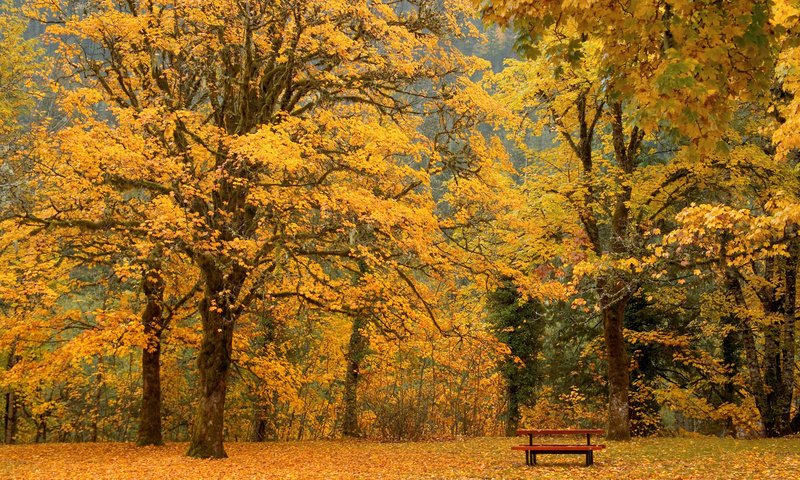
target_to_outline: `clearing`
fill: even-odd
[[[386,443],[367,441],[311,441],[280,443],[228,443],[226,448],[230,458],[223,460],[197,460],[183,457],[188,445],[178,443],[159,448],[138,448],[130,444],[115,443],[22,445],[0,446],[0,479],[199,479],[330,478],[455,479],[459,478],[536,479],[780,479],[800,478],[800,439],[738,440],[708,437],[638,439],[628,443],[602,441],[608,448],[596,454],[594,467],[582,467],[583,456],[549,456],[541,458],[539,467],[525,467],[523,453],[509,450],[521,438],[483,438],[430,442]]]

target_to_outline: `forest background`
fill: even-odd
[[[686,431],[742,438],[783,436],[800,431],[796,340],[800,147],[796,2],[572,1],[539,3],[418,0],[395,2],[217,0],[205,2],[36,0],[2,5],[0,80],[0,359],[4,442],[135,441],[142,446],[189,440],[191,457],[225,457],[223,442],[361,437],[398,440],[510,434],[519,426],[603,426],[612,440]]]

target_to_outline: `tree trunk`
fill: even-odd
[[[726,381],[721,396],[722,403],[736,404],[736,392],[735,377],[740,368],[740,363],[739,359],[740,349],[737,330],[734,328],[727,333],[723,339],[722,344],[723,365],[727,368]],[[734,326],[735,318],[728,316],[723,321],[724,324]]]
[[[760,415],[765,435],[769,437],[775,437],[781,435],[783,430],[789,428],[789,423],[788,413],[783,423],[776,401],[781,389],[780,380],[780,366],[779,339],[774,325],[768,326],[765,331],[764,346],[763,374],[756,343],[755,335],[748,318],[738,318],[738,331],[745,354],[745,358],[748,374],[748,389],[753,396]],[[736,273],[729,267],[725,272],[727,292],[732,295],[739,306],[746,305],[744,295]],[[765,302],[762,297],[762,302],[767,313],[774,311],[774,302]]]
[[[748,389],[754,398],[757,408],[762,417],[762,422],[766,426],[766,419],[764,413],[767,408],[767,402],[764,381],[761,371],[754,334],[747,318],[739,317],[736,321],[740,341],[745,354],[745,363],[748,374]],[[746,301],[742,287],[734,269],[726,266],[724,273],[725,277],[726,293],[733,297],[735,304],[740,307],[746,307]]]
[[[277,438],[276,432],[274,426],[274,422],[269,419],[270,412],[264,410],[255,414],[251,427],[249,440],[252,442],[264,442],[270,440],[276,440]]]
[[[251,425],[250,442],[263,442],[267,440],[267,421],[264,417],[257,413]]]
[[[736,319],[734,315],[729,315],[724,318],[723,323],[733,328],[724,336],[722,343],[722,348],[723,364],[727,370],[725,382],[720,397],[721,403],[725,404],[738,405],[740,402],[740,396],[735,382],[735,378],[741,368],[740,356],[741,348],[737,329],[735,327],[736,323]],[[734,429],[733,419],[730,415],[726,421],[724,427],[723,435],[730,435],[736,438],[736,433]]]
[[[608,429],[606,438],[613,440],[627,440],[631,439],[629,416],[629,363],[623,333],[624,312],[627,304],[627,297],[613,299],[612,303],[603,305],[602,312],[607,359],[608,377],[609,401]]]
[[[343,428],[343,435],[350,437],[359,437],[360,433],[358,425],[358,402],[357,393],[361,364],[367,353],[368,339],[364,331],[366,324],[364,318],[360,316],[356,316],[353,321],[352,329],[347,354],[346,353],[347,368],[344,385],[345,389],[343,401],[344,405]]]
[[[3,441],[7,444],[12,444],[16,442],[16,435],[18,431],[18,420],[19,400],[15,391],[12,389],[5,394],[4,423],[4,432]],[[15,346],[16,342],[14,342],[10,349],[7,364],[7,370],[12,369],[17,362],[18,358],[15,351]]]
[[[47,418],[45,414],[40,414],[36,426],[36,435],[33,443],[43,443],[47,441]]]
[[[631,439],[629,392],[630,385],[629,362],[623,333],[624,327],[624,315],[631,295],[630,280],[613,277],[602,279],[598,283],[604,330],[608,368],[609,406],[609,422],[607,438],[614,440],[627,440]],[[617,196],[611,222],[610,254],[628,256],[631,237],[629,230],[630,217],[629,203],[632,197],[632,176],[638,165],[638,158],[644,134],[637,126],[633,126],[626,142],[623,117],[623,107],[621,102],[612,102],[610,111],[612,116],[611,130],[616,162],[626,176],[620,184],[621,189]]]
[[[234,322],[232,306],[242,283],[232,285],[219,270],[212,267],[203,270],[205,291],[199,307],[203,330],[201,345],[197,361],[199,373],[199,401],[192,430],[190,445],[187,455],[198,458],[227,458],[223,447],[224,427],[224,413],[227,382],[231,359]],[[229,277],[236,277],[235,272]]]
[[[5,394],[4,425],[4,443],[9,444],[15,443],[18,423],[17,406],[17,401],[15,392],[11,391]]]
[[[765,313],[775,320],[763,328],[764,340],[763,360],[759,359],[754,331],[747,318],[740,318],[740,333],[745,351],[749,375],[748,387],[754,397],[764,429],[764,434],[768,437],[777,437],[793,432],[791,413],[795,381],[794,367],[796,348],[795,330],[796,326],[796,298],[798,259],[800,255],[800,241],[796,236],[795,227],[787,227],[786,235],[790,238],[788,246],[788,256],[782,260],[770,258],[765,261],[763,277],[772,280],[772,284],[763,286],[755,290]],[[729,268],[726,273],[729,292],[734,294],[739,305],[745,305],[745,300],[735,271]]]
[[[790,429],[792,433],[800,433],[800,411],[797,411],[792,419],[790,423]]]
[[[148,301],[142,314],[142,321],[147,341],[147,347],[142,350],[142,397],[137,445],[141,446],[154,445],[163,445],[161,414],[162,404],[160,369],[161,337],[164,326],[164,321],[162,315],[162,308],[164,288],[163,280],[158,270],[153,269],[145,273],[143,280],[143,290]]]
[[[786,229],[787,236],[792,236],[788,248],[788,256],[784,265],[783,322],[781,335],[780,394],[777,399],[780,423],[778,431],[779,435],[785,435],[793,432],[791,413],[795,383],[796,329],[797,272],[800,259],[800,240],[797,236],[796,226],[792,225]]]
[[[160,361],[161,345],[159,340],[142,351],[142,374],[143,382],[142,401],[140,415],[140,423],[137,441],[137,445],[141,446],[154,445],[159,446],[163,444],[161,414],[162,404],[160,374]]]
[[[778,400],[782,393],[781,388],[779,325],[773,325],[766,326],[764,337],[764,383],[766,387],[765,394],[765,402],[762,403],[760,410],[765,431],[765,435],[771,438],[781,436],[781,414],[778,403]]]
[[[519,425],[520,417],[520,410],[519,387],[513,383],[509,383],[507,388],[508,402],[508,408],[505,426],[505,435],[511,437],[516,436],[516,431]]]
[[[276,408],[278,397],[274,392],[269,395],[271,404],[255,404],[253,420],[251,424],[249,439],[252,442],[261,442],[278,439],[278,434],[276,422]]]

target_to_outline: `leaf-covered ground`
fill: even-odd
[[[173,444],[160,448],[138,448],[130,444],[60,444],[0,446],[0,479],[199,479],[334,478],[453,479],[457,478],[540,479],[791,479],[800,478],[800,439],[752,440],[736,440],[704,437],[700,438],[670,438],[637,440],[629,443],[605,442],[609,448],[595,455],[596,464],[588,469],[582,466],[583,456],[544,456],[537,467],[525,467],[523,453],[508,450],[518,439],[486,438],[435,442],[387,443],[360,441],[315,441],[284,443],[227,443],[228,459],[215,461],[190,459],[183,456],[186,444]]]

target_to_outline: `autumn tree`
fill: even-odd
[[[797,257],[800,252],[800,241],[797,234],[797,177],[792,171],[793,160],[776,156],[776,149],[770,137],[763,134],[778,129],[783,120],[770,115],[761,105],[750,105],[745,108],[739,130],[748,132],[749,144],[734,146],[728,155],[730,167],[720,187],[717,202],[690,206],[679,214],[680,227],[667,237],[679,258],[688,265],[697,265],[711,271],[730,302],[724,317],[727,328],[726,341],[738,345],[734,353],[741,352],[742,360],[730,355],[726,363],[731,368],[741,365],[746,373],[746,392],[754,399],[766,436],[777,436],[792,432],[792,407],[795,379],[796,338],[794,333],[797,304]]]
[[[575,136],[570,142],[575,154],[590,163],[595,123],[605,109],[611,121],[611,142],[618,166],[629,176],[638,168],[638,151],[643,141],[636,136],[656,131],[676,133],[688,142],[686,150],[696,157],[718,149],[736,108],[730,99],[759,100],[767,96],[777,52],[787,28],[787,21],[793,14],[788,2],[732,2],[724,5],[712,2],[544,2],[535,6],[513,1],[477,2],[487,20],[514,28],[518,35],[518,46],[524,55],[549,64],[557,72],[572,68],[585,68],[593,63],[604,78],[602,96],[599,101],[579,95],[572,102],[579,118]],[[627,383],[624,356],[613,344],[622,345],[620,335],[610,335],[622,328],[605,329],[610,362],[620,362],[609,370],[612,406],[610,432],[612,437],[626,438],[623,384]],[[608,253],[619,254],[631,247],[624,234],[630,215],[631,186],[621,183],[617,206],[609,209],[611,234]],[[611,291],[599,292],[601,303],[620,297],[622,302],[612,301],[623,310],[627,300],[614,285],[620,278],[606,277],[597,286],[610,285]],[[590,242],[597,246],[598,233],[605,229],[585,211],[578,211]],[[598,42],[605,54],[596,60],[585,52],[587,42]],[[625,123],[634,126],[629,139],[619,135]],[[554,44],[546,40],[551,35],[565,40]],[[593,186],[586,184],[588,197],[594,195]]]
[[[730,98],[750,99],[763,98],[771,84],[777,49],[788,26],[786,20],[794,13],[790,1],[770,1],[694,2],[666,0],[649,2],[629,1],[604,1],[594,2],[548,1],[534,5],[516,0],[475,0],[487,20],[516,30],[520,52],[531,58],[541,56],[574,64],[582,63],[582,40],[588,39],[602,43],[605,54],[598,67],[612,78],[609,87],[621,100],[635,103],[640,110],[637,117],[642,128],[649,132],[657,125],[676,130],[704,148],[714,148],[736,108],[729,103]],[[569,40],[554,48],[541,44],[542,38],[554,33],[559,36],[567,33]]]
[[[36,82],[42,78],[44,72],[41,60],[41,50],[36,40],[25,39],[24,34],[27,22],[11,2],[3,2],[0,7],[0,48],[4,53],[0,63],[0,222],[10,217],[9,204],[28,166],[20,157],[20,147],[27,142],[27,127],[31,122],[30,116],[36,103],[41,97],[41,90]],[[15,443],[22,400],[12,387],[4,390],[3,427],[3,442]],[[5,353],[5,369],[12,369],[19,359],[17,339],[12,338],[0,343],[0,352]],[[18,294],[0,288],[0,316],[8,317],[17,306]],[[9,255],[13,246],[3,243],[0,255],[6,258],[0,277],[14,278],[9,270],[12,264]],[[0,224],[0,234],[10,227],[6,224]]]
[[[609,437],[619,439],[629,439],[629,374],[630,364],[624,336],[624,318],[629,301],[648,280],[651,236],[669,225],[668,219],[686,203],[687,193],[701,185],[703,175],[720,167],[701,161],[687,149],[681,150],[682,138],[658,131],[647,134],[645,107],[626,98],[617,89],[619,79],[604,67],[606,46],[600,42],[572,36],[551,36],[538,44],[551,54],[536,60],[513,62],[492,80],[498,95],[519,118],[507,127],[525,155],[527,167],[522,170],[524,181],[520,188],[526,205],[518,207],[526,212],[522,228],[531,232],[524,238],[538,238],[541,245],[532,264],[548,265],[580,292],[590,285],[602,323],[608,372],[609,406]],[[574,49],[582,60],[578,63],[556,60],[562,48]],[[584,303],[587,297],[575,300]]]
[[[776,25],[773,41],[781,48],[776,48],[777,65],[768,95],[759,102],[736,102],[737,113],[726,135],[728,150],[721,154],[729,166],[725,176],[720,179],[718,191],[704,202],[686,209],[677,217],[682,227],[668,238],[684,256],[684,262],[708,264],[733,306],[725,315],[730,345],[734,341],[742,351],[743,359],[730,358],[730,366],[741,364],[746,372],[746,392],[754,398],[766,436],[777,436],[796,431],[800,417],[792,417],[792,404],[795,386],[797,285],[798,264],[797,256],[800,252],[796,213],[798,193],[796,170],[798,158],[797,142],[793,133],[789,133],[795,123],[797,52],[795,45],[798,10],[791,2],[774,2],[771,19]],[[693,260],[685,259],[686,254],[696,256]]]
[[[580,229],[577,242],[584,242],[589,256],[607,264],[612,268],[599,268],[595,274],[598,302],[603,319],[607,352],[609,388],[609,435],[613,438],[628,438],[628,361],[622,333],[624,311],[628,300],[636,288],[628,274],[611,266],[614,261],[628,257],[636,243],[636,231],[630,224],[630,205],[632,194],[630,179],[640,162],[643,131],[623,117],[623,103],[607,95],[601,86],[603,80],[595,64],[567,69],[559,75],[545,62],[527,63],[521,62],[507,68],[498,78],[498,95],[503,96],[511,108],[533,123],[534,134],[551,131],[555,133],[556,150],[540,166],[537,161],[532,162],[527,188],[536,198],[544,191],[558,196],[573,207],[565,217],[578,217]],[[520,132],[518,137],[524,144],[528,133]],[[566,174],[565,180],[555,181],[554,175]],[[594,52],[588,51],[587,56],[594,59]],[[595,44],[584,48],[593,49],[600,47]],[[549,185],[564,185],[560,189]],[[535,188],[532,182],[541,182]],[[596,152],[599,144],[603,150]]]
[[[794,384],[794,361],[796,346],[793,330],[796,305],[796,284],[797,266],[794,260],[797,255],[796,236],[790,233],[787,237],[783,229],[796,221],[788,206],[781,207],[771,206],[767,214],[756,216],[744,209],[737,210],[727,206],[703,205],[681,212],[682,228],[671,237],[684,246],[696,245],[704,249],[708,258],[715,260],[720,280],[731,301],[732,324],[742,345],[747,376],[747,389],[755,400],[767,436],[778,436],[792,432],[791,419]],[[717,225],[713,234],[708,228],[713,224]]]
[[[166,250],[162,242],[132,241],[139,231],[133,227],[146,220],[142,206],[151,198],[144,189],[114,180],[108,183],[106,192],[100,196],[84,195],[85,191],[72,196],[75,203],[96,200],[98,208],[105,212],[102,216],[88,215],[73,206],[61,205],[65,210],[42,210],[40,201],[51,192],[58,192],[52,198],[67,191],[75,178],[63,178],[56,182],[40,173],[52,167],[46,156],[38,157],[44,146],[33,147],[34,167],[27,181],[13,191],[15,200],[10,203],[9,213],[15,220],[14,226],[28,234],[21,240],[34,246],[40,258],[59,258],[68,260],[58,272],[71,268],[76,272],[97,271],[111,272],[107,288],[121,297],[131,290],[140,290],[142,299],[129,306],[138,309],[140,331],[135,335],[127,335],[125,340],[142,348],[141,366],[142,378],[141,402],[137,443],[141,445],[162,445],[161,408],[160,356],[164,334],[172,321],[185,315],[187,304],[198,292],[198,287],[192,279],[196,274],[183,256],[173,251]],[[66,296],[79,295],[84,285],[76,284],[74,292],[60,292]],[[74,214],[67,219],[67,210]]]
[[[44,2],[53,25],[48,31],[56,41],[71,83],[65,83],[60,104],[71,124],[41,144],[39,161],[70,180],[60,196],[55,188],[36,217],[102,223],[109,213],[106,195],[121,200],[135,191],[146,192],[135,205],[119,201],[120,208],[135,208],[139,218],[107,225],[184,255],[200,271],[202,296],[199,307],[203,335],[198,353],[199,397],[189,456],[224,458],[223,441],[225,396],[231,363],[235,325],[257,299],[297,298],[335,310],[350,310],[340,293],[344,282],[333,273],[357,261],[413,283],[416,273],[390,252],[399,249],[424,257],[426,246],[415,242],[438,230],[427,186],[431,168],[440,171],[443,160],[424,138],[416,134],[414,114],[432,88],[444,100],[470,81],[465,78],[478,64],[446,48],[449,37],[461,35],[460,18],[465,6],[422,1],[404,5],[307,1],[284,4],[258,1],[180,5],[167,2],[101,4],[85,17],[64,15],[60,4]],[[389,239],[406,238],[386,250],[349,233],[366,224],[374,236]],[[469,170],[470,157],[450,167]],[[97,48],[81,49],[80,41]]]

